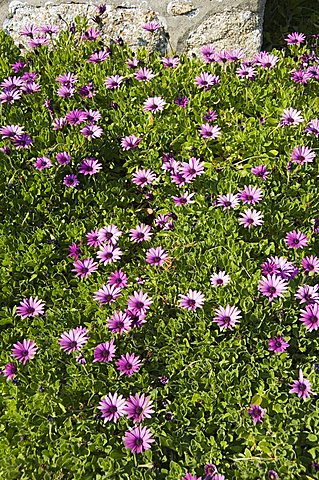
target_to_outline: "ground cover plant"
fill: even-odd
[[[248,61],[242,51],[216,52],[211,45],[202,48],[200,58],[164,57],[141,50],[134,54],[118,38],[106,45],[98,34],[98,20],[104,9],[99,9],[94,30],[82,20],[61,33],[51,26],[26,26],[22,33],[29,41],[30,49],[22,53],[2,31],[0,44],[1,228],[1,342],[0,477],[6,479],[209,479],[315,479],[319,468],[318,425],[319,230],[318,169],[319,118],[317,37],[293,33],[286,37],[286,50],[260,53]],[[152,23],[143,26],[152,35],[159,25]]]

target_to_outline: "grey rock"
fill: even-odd
[[[14,38],[17,43],[22,42],[19,32],[22,26],[32,23],[37,25],[47,23],[56,24],[63,27],[72,22],[76,16],[86,15],[92,18],[95,14],[95,4],[107,3],[107,11],[102,18],[102,25],[97,27],[104,38],[121,37],[135,50],[141,46],[164,53],[171,49],[177,53],[185,52],[192,53],[198,53],[200,46],[211,43],[216,49],[244,48],[248,56],[255,54],[260,48],[262,40],[262,29],[265,0],[104,0],[52,0],[48,2],[41,0],[27,0],[21,1],[15,0],[9,4],[7,0],[0,0],[0,21],[4,21],[3,26]],[[153,33],[143,30],[142,25],[152,20],[158,21],[162,25],[161,29]],[[90,19],[89,23],[92,27],[95,23]]]

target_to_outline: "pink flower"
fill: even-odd
[[[102,398],[97,408],[102,411],[102,417],[104,420],[104,424],[108,421],[112,421],[116,423],[118,419],[126,413],[125,409],[126,407],[126,401],[123,396],[116,393],[113,394],[109,393],[108,395]]]
[[[219,307],[219,308],[215,310],[215,315],[216,315],[213,320],[214,322],[218,324],[221,330],[225,329],[229,328],[228,329],[232,330],[234,327],[236,323],[238,323],[240,318],[242,318],[241,312],[237,307],[233,306],[231,306],[227,304],[225,308],[223,307]]]
[[[155,441],[152,437],[152,435],[150,431],[147,427],[138,425],[125,433],[125,437],[123,438],[125,446],[128,449],[133,453],[141,453],[151,448],[150,444]]]
[[[23,299],[20,304],[17,308],[17,314],[21,316],[21,318],[33,317],[35,316],[42,315],[44,312],[44,303],[41,299],[40,301],[36,295],[33,300],[33,297]]]
[[[132,418],[135,423],[143,421],[146,418],[150,418],[152,413],[154,413],[154,406],[150,396],[147,396],[143,393],[142,395],[136,394],[134,395],[136,396],[130,395],[127,401],[127,405],[125,410],[128,416],[128,418]]]
[[[195,311],[199,308],[202,308],[205,301],[205,298],[202,292],[190,289],[188,293],[185,295],[179,295],[180,299],[179,302],[179,306],[185,309]]]
[[[112,361],[115,356],[116,347],[114,344],[114,340],[113,338],[108,342],[107,342],[97,345],[94,351],[94,356],[93,363],[99,362],[104,363]]]
[[[293,248],[297,249],[299,248],[303,248],[307,246],[309,242],[309,238],[306,235],[299,231],[294,230],[292,231],[287,233],[285,240],[286,245],[287,244],[288,248]]]
[[[154,113],[156,113],[159,111],[163,110],[165,105],[166,105],[166,101],[163,98],[159,97],[151,97],[147,99],[146,99],[144,103],[144,108],[143,106],[144,111],[150,111]]]
[[[113,313],[112,317],[108,320],[107,325],[109,329],[110,329],[112,333],[119,333],[121,336],[124,332],[128,332],[131,328],[131,322],[129,318],[126,313],[120,311],[118,312],[113,312]]]
[[[121,377],[123,375],[131,376],[134,373],[139,370],[140,366],[141,366],[140,357],[135,355],[136,354],[125,353],[127,354],[121,356],[119,360],[116,362],[117,368],[120,373]]]
[[[25,339],[21,342],[17,342],[17,343],[13,345],[13,347],[11,351],[11,356],[12,356],[18,361],[24,365],[26,364],[26,362],[34,357],[38,348],[35,342],[31,340],[25,340]]]
[[[91,258],[87,258],[82,260],[78,260],[73,263],[74,269],[72,269],[72,272],[75,272],[76,276],[80,276],[81,280],[88,277],[90,275],[98,268],[98,264],[91,259]]]
[[[149,249],[146,254],[146,262],[150,264],[152,266],[160,266],[164,265],[165,261],[167,260],[168,256],[167,252],[161,247],[160,246],[158,247]]]
[[[86,327],[81,326],[76,328],[62,334],[58,341],[60,348],[68,354],[70,354],[75,351],[79,351],[88,341],[89,337]]]

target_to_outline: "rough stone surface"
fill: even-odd
[[[121,36],[133,49],[143,46],[163,52],[172,50],[178,52],[198,53],[200,46],[211,43],[217,50],[224,49],[243,48],[249,57],[261,48],[262,36],[262,29],[265,0],[107,0],[52,0],[48,3],[43,0],[0,0],[0,21],[8,32],[14,37],[17,42],[21,43],[19,32],[22,26],[32,23],[37,25],[46,23],[57,24],[62,27],[73,21],[74,17],[80,15],[95,16],[95,4],[107,3],[108,10],[103,16],[103,25],[99,28],[105,38]],[[143,30],[142,25],[153,20],[159,22],[163,27],[159,30],[153,33]]]
[[[218,13],[209,17],[205,20],[195,29],[190,33],[185,42],[188,53],[198,53],[201,46],[208,43],[212,44],[217,51],[225,49],[242,48],[246,53],[248,57],[253,56],[262,41],[262,26],[259,18],[252,11],[225,10],[224,12]]]

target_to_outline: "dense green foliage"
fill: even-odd
[[[202,476],[205,463],[215,463],[227,479],[264,479],[271,468],[284,480],[317,478],[311,462],[319,458],[317,397],[313,395],[305,401],[288,392],[301,367],[312,384],[312,390],[319,393],[319,379],[312,365],[318,358],[318,331],[309,332],[299,320],[300,304],[294,297],[298,284],[317,282],[299,273],[284,296],[271,302],[256,289],[261,276],[260,264],[272,255],[284,256],[300,268],[301,257],[318,253],[318,234],[313,233],[314,219],[319,213],[318,161],[286,169],[293,148],[302,144],[319,151],[319,139],[303,132],[309,120],[319,117],[318,80],[302,85],[290,79],[299,55],[310,49],[306,45],[275,53],[280,59],[273,69],[258,68],[255,82],[239,78],[236,63],[206,65],[198,58],[181,58],[178,68],[163,68],[160,56],[140,50],[136,57],[157,75],[149,82],[138,82],[125,62],[133,56],[127,47],[112,43],[110,59],[97,65],[85,62],[94,51],[103,49],[102,41],[80,42],[77,33],[62,32],[53,46],[44,46],[22,55],[3,32],[0,39],[0,80],[12,75],[11,63],[27,58],[27,71],[38,73],[41,90],[12,104],[1,103],[0,126],[21,124],[34,141],[28,149],[12,149],[10,155],[0,154],[1,366],[11,361],[11,346],[22,339],[33,339],[39,347],[37,355],[24,366],[18,364],[17,383],[0,377],[0,477],[5,480],[61,479],[178,480],[188,471]],[[102,396],[117,391],[125,396],[141,391],[152,396],[156,412],[145,422],[155,437],[151,450],[136,456],[124,448],[122,437],[131,424],[123,417],[117,424],[103,423],[96,408]],[[73,259],[67,257],[72,242],[80,243],[84,258],[94,256],[94,249],[86,245],[86,232],[113,223],[124,233],[119,242],[124,254],[116,264],[103,265],[83,282],[71,272]],[[258,185],[265,195],[257,209],[264,214],[264,224],[249,230],[238,224],[239,210],[224,210],[213,205],[218,195],[240,190],[246,185]],[[172,200],[181,190],[162,169],[162,153],[171,152],[177,160],[186,162],[192,156],[205,160],[205,174],[183,189],[195,193],[193,205],[175,206]],[[105,323],[114,309],[125,309],[128,295],[141,289],[154,299],[146,324],[121,336],[111,334]],[[57,118],[76,108],[99,110],[103,118],[98,122],[105,134],[99,139],[87,140],[75,126],[53,131],[51,115],[43,103],[50,98]],[[118,354],[134,352],[143,360],[141,369],[130,377],[120,377],[114,363],[92,363],[94,347],[114,336]],[[129,276],[129,285],[114,305],[99,307],[93,296],[112,271],[121,268]],[[87,327],[91,337],[82,351],[87,363],[83,366],[60,350],[58,339],[63,332],[81,325]],[[66,99],[57,96],[57,77],[70,71],[78,77],[78,86],[93,80],[97,95],[85,99],[78,94]],[[80,185],[75,189],[63,186],[64,175],[77,172],[77,166],[84,157],[96,157],[104,168],[95,176],[79,175]],[[235,329],[221,331],[213,321],[215,308],[228,304],[239,307],[243,317]],[[22,299],[36,295],[45,302],[45,315],[22,319],[15,312]],[[158,176],[151,188],[154,198],[149,200],[130,179],[137,168],[150,168]],[[217,110],[221,134],[216,140],[202,139],[198,131],[207,109]],[[205,293],[204,309],[185,311],[178,304],[178,296],[191,289]],[[128,231],[141,223],[151,224],[154,235],[147,245],[129,242]],[[153,267],[144,261],[147,248],[160,245],[170,254],[163,267]],[[284,238],[293,229],[302,230],[311,240],[304,250],[288,249]],[[290,106],[301,111],[305,121],[299,125],[283,128],[278,125],[284,110]],[[199,89],[194,80],[202,71],[219,75],[221,82],[208,90]],[[163,111],[152,114],[142,110],[145,99],[160,95],[167,103]],[[285,353],[275,354],[268,350],[268,339],[281,334],[291,345]],[[154,218],[172,211],[174,230],[166,231],[154,227]],[[214,288],[210,283],[210,275],[224,269],[232,279],[226,287]],[[254,424],[247,411],[251,403],[260,404],[266,411],[263,423]],[[137,149],[123,151],[119,139],[132,134],[143,139]],[[108,76],[118,74],[126,78],[120,88],[108,91],[103,83]],[[265,163],[270,173],[266,183],[252,174],[250,168]],[[38,171],[33,165],[37,156],[50,156],[54,167]],[[69,151],[72,161],[66,166],[56,164],[55,153]],[[173,103],[177,96],[187,96],[190,102],[185,109]],[[162,385],[157,377],[168,376],[168,385]],[[146,281],[141,287],[134,280],[140,276]],[[168,422],[166,412],[174,414]],[[0,146],[10,144],[4,138]]]

